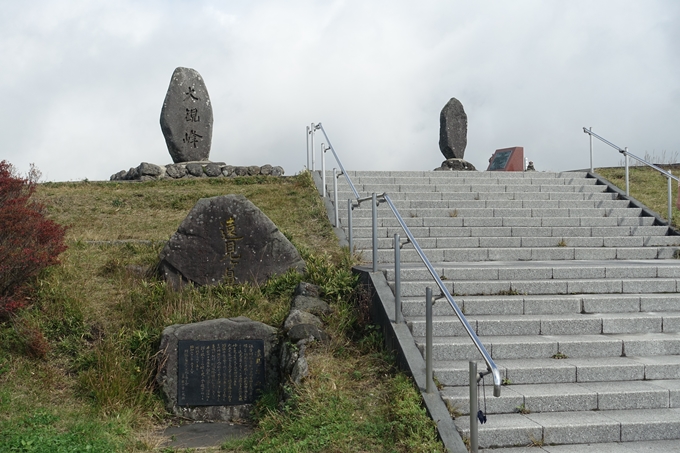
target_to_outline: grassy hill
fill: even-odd
[[[253,177],[136,183],[44,183],[38,188],[37,197],[49,207],[49,217],[67,226],[68,249],[61,257],[61,264],[45,271],[36,282],[29,307],[10,320],[0,323],[0,451],[52,452],[173,451],[160,447],[159,431],[177,421],[167,415],[154,384],[155,360],[161,330],[167,325],[243,315],[278,327],[284,320],[295,285],[302,280],[320,285],[336,313],[327,320],[333,340],[329,346],[315,345],[307,350],[311,376],[294,391],[294,398],[279,406],[272,392],[264,395],[257,407],[256,432],[251,438],[223,446],[226,451],[329,452],[443,451],[432,424],[421,407],[419,395],[407,378],[395,370],[393,358],[382,348],[380,336],[368,321],[366,298],[351,275],[352,258],[338,246],[309,173],[287,178]],[[300,251],[307,264],[306,275],[289,273],[258,287],[248,285],[170,290],[149,271],[155,266],[160,249],[199,198],[231,193],[243,194],[265,212]]]
[[[629,177],[630,195],[641,202],[660,215],[663,219],[667,219],[667,179],[660,173],[650,167],[642,166],[631,166],[629,169]],[[622,167],[612,167],[608,168],[601,168],[594,170],[599,174],[614,184],[625,192],[625,169]],[[672,225],[677,228],[680,228],[680,213],[675,206],[678,194],[678,187],[676,182],[672,181],[672,194],[673,214]],[[670,170],[677,175],[680,169],[678,164],[665,165],[659,164],[659,167],[665,170]]]

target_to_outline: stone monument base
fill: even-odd
[[[254,165],[250,166],[234,166],[228,165],[223,162],[212,162],[206,161],[185,162],[165,165],[157,165],[143,162],[137,167],[130,168],[128,171],[123,170],[109,177],[111,181],[149,181],[161,179],[192,179],[190,178],[253,176],[282,176],[285,170],[279,166],[273,166],[268,164],[261,166]]]
[[[476,171],[474,165],[463,159],[457,158],[452,158],[446,160],[442,163],[440,167],[434,169],[434,171]]]

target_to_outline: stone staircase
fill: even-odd
[[[654,444],[661,451],[671,451],[663,440],[680,438],[680,260],[676,260],[680,237],[648,215],[584,173],[416,172],[348,172],[361,196],[388,192],[419,243],[498,366],[505,383],[500,399],[493,396],[491,376],[485,378],[486,389],[480,388],[480,409],[485,407],[489,422],[479,427],[479,446],[489,449],[534,446],[530,451],[572,452],[585,451],[645,451]],[[445,299],[434,304],[434,374],[463,439],[469,432],[468,360],[478,359],[480,371],[486,367]],[[439,290],[409,244],[401,250],[403,315],[420,350],[425,350],[425,286]],[[393,286],[393,234],[403,232],[385,203],[378,208],[379,266]],[[354,246],[366,262],[371,262],[371,210],[369,201],[353,211]],[[340,227],[347,226],[346,200],[353,197],[343,177],[338,178]],[[332,176],[327,176],[328,191],[332,196]]]

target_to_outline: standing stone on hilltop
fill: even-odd
[[[467,116],[461,103],[455,98],[451,98],[441,111],[440,118],[440,135],[439,146],[442,153],[446,159],[463,159],[465,150],[467,143]]]
[[[196,70],[189,68],[177,67],[173,73],[169,87],[162,108],[160,122],[167,146],[174,163],[195,161],[208,160],[211,146],[213,119],[212,107],[206,86],[201,76]]]

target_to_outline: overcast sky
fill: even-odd
[[[214,128],[211,160],[237,165],[280,165],[292,175],[306,166],[305,125],[321,121],[347,170],[432,170],[444,159],[438,147],[440,110],[452,96],[461,101],[468,115],[468,145],[464,157],[483,171],[494,149],[521,145],[538,170],[566,170],[589,167],[588,137],[581,130],[585,126],[637,154],[673,157],[680,152],[680,11],[678,0],[527,1],[389,0],[308,1],[57,0],[0,0],[0,135],[0,155],[23,173],[34,162],[48,181],[99,180],[143,162],[172,163],[159,126],[160,111],[173,70],[179,66],[195,68],[204,77],[214,108]],[[595,165],[617,165],[621,160],[617,151],[596,144]]]

